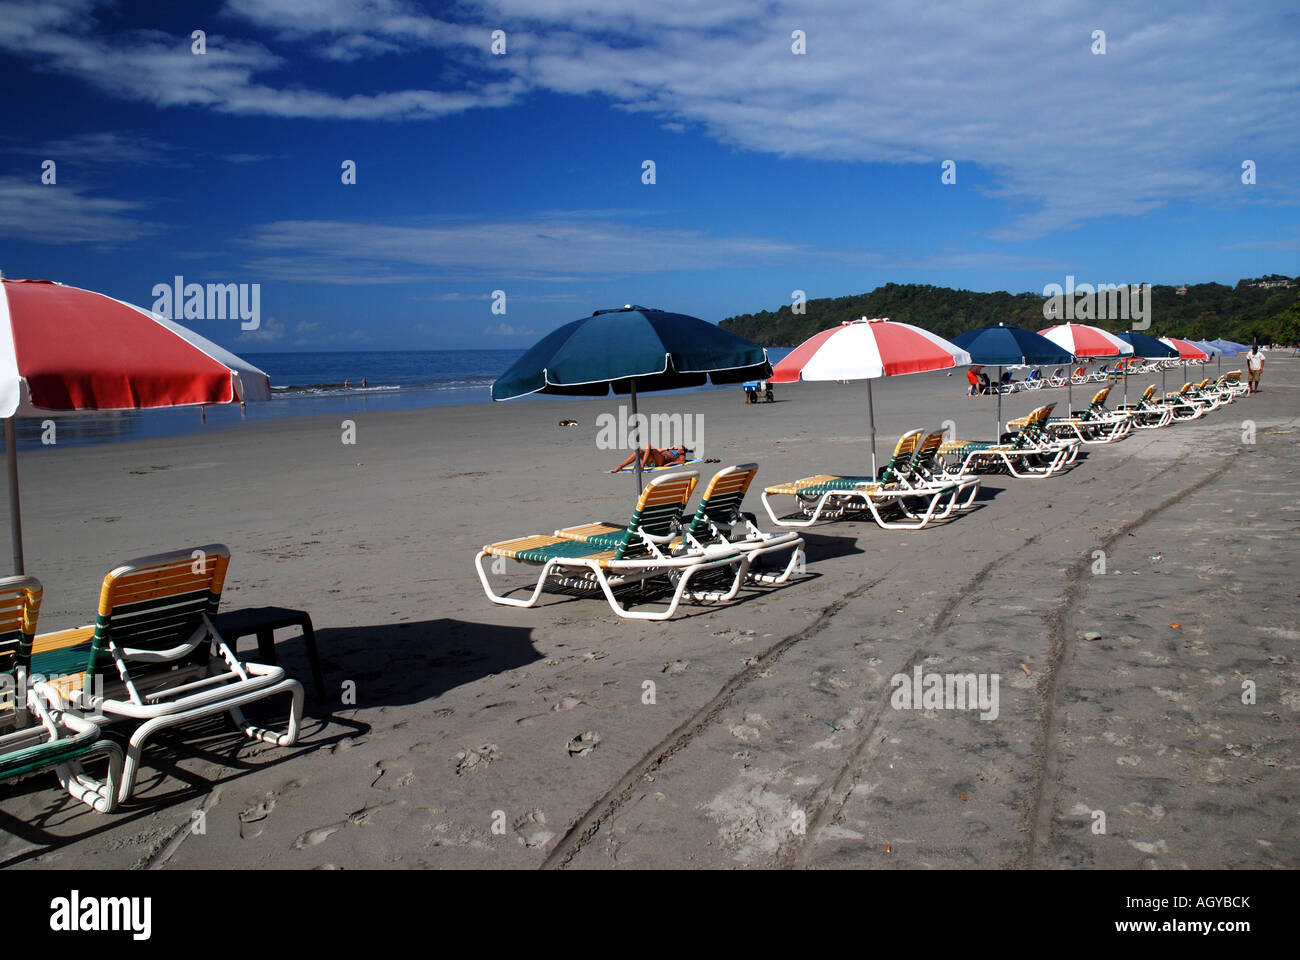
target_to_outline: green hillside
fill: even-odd
[[[1035,330],[1051,325],[1043,316],[1044,297],[1037,293],[983,293],[926,285],[889,283],[865,294],[807,301],[803,315],[793,313],[791,306],[727,318],[720,326],[765,346],[793,346],[819,331],[862,316],[883,317],[915,324],[948,339],[969,329],[1004,322]],[[1148,335],[1211,339],[1220,337],[1245,343],[1258,342],[1292,343],[1300,339],[1300,280],[1290,279],[1291,286],[1257,286],[1262,282],[1287,281],[1287,277],[1273,276],[1240,281],[1235,287],[1214,283],[1189,285],[1181,295],[1174,286],[1154,285]],[[1130,326],[1122,321],[1098,321],[1094,324],[1116,332]]]

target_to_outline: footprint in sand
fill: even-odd
[[[594,731],[586,731],[568,742],[566,749],[570,757],[585,757],[591,754],[602,741],[600,735]]]
[[[377,761],[374,765],[377,773],[370,786],[375,789],[390,791],[400,789],[409,785],[414,782],[415,776],[410,764],[405,758],[399,757]]]
[[[543,847],[554,838],[555,833],[546,829],[546,818],[543,811],[535,808],[517,819],[514,824],[514,828],[517,835],[517,842],[529,848]]]
[[[265,828],[265,822],[276,806],[279,799],[301,788],[303,782],[293,779],[276,790],[266,791],[261,801],[243,809],[238,815],[240,823],[240,839],[253,839],[261,835]]]
[[[455,771],[457,776],[462,776],[481,769],[500,758],[500,749],[495,743],[489,743],[476,748],[467,748],[457,752],[452,758],[456,764]]]
[[[328,748],[328,752],[332,755],[337,753],[368,742],[369,737],[364,736],[353,736],[344,738],[337,743]]]
[[[320,844],[336,833],[350,825],[363,825],[369,822],[373,813],[377,810],[389,805],[395,801],[391,801],[381,804],[364,807],[348,815],[345,820],[309,830],[299,835],[292,844],[292,849],[300,850]]]

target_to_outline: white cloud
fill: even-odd
[[[649,228],[608,220],[538,220],[444,223],[417,226],[325,221],[279,221],[259,226],[246,241],[257,254],[247,268],[281,280],[331,283],[377,283],[474,277],[526,280],[654,273],[760,264],[778,264],[811,257],[816,251],[784,240],[747,236],[721,236],[683,228]]]
[[[30,58],[43,69],[81,78],[103,92],[156,104],[285,117],[386,120],[431,119],[476,108],[515,105],[530,90],[604,96],[621,109],[649,113],[666,130],[692,129],[744,150],[817,160],[920,165],[918,175],[938,185],[942,160],[958,163],[957,191],[978,190],[996,202],[1010,221],[993,232],[1001,240],[1023,240],[1104,218],[1143,215],[1174,201],[1221,204],[1297,195],[1300,128],[1291,121],[1300,86],[1294,15],[1289,3],[1188,6],[1180,3],[990,0],[979,4],[918,5],[912,0],[768,0],[762,2],[682,0],[485,0],[453,6],[454,23],[399,0],[228,0],[220,23],[257,30],[260,43],[209,33],[206,57],[191,56],[187,38],[143,30],[103,31],[94,21],[97,0],[12,0],[0,18],[0,51]],[[425,56],[438,50],[445,89],[369,89],[363,92],[303,88],[279,76],[304,56],[332,61]],[[499,27],[509,34],[508,56],[487,55],[490,32]],[[1238,178],[1244,158],[1260,163],[1260,184],[1245,189]],[[806,31],[807,55],[791,53],[791,30]],[[1107,54],[1090,53],[1095,29],[1106,30]]]
[[[592,279],[683,271],[762,266],[785,268],[824,266],[929,270],[1056,270],[1063,266],[1042,257],[960,248],[899,254],[860,249],[828,249],[771,237],[716,234],[694,229],[648,226],[609,219],[552,219],[539,215],[529,219],[439,222],[417,225],[335,221],[278,221],[257,226],[244,242],[254,253],[246,269],[280,281],[319,284],[383,284],[474,279],[498,285],[510,282],[586,283]],[[510,302],[556,302],[577,299],[572,292],[514,295],[506,288]],[[449,292],[421,298],[445,302],[489,299],[491,292]]]
[[[57,244],[80,243],[111,247],[160,232],[161,226],[133,216],[145,208],[142,203],[87,195],[81,187],[60,184],[44,185],[38,181],[39,173],[34,171],[30,178],[0,177],[0,235],[33,243]]]
[[[190,35],[170,35],[157,30],[99,31],[93,13],[104,4],[95,0],[10,0],[0,16],[0,52],[35,60],[40,69],[73,76],[108,94],[165,107],[201,107],[227,113],[286,117],[382,120],[435,118],[477,107],[508,105],[523,91],[523,83],[513,79],[465,84],[454,90],[409,89],[343,95],[293,86],[275,87],[256,78],[284,70],[292,62],[264,45],[207,32],[205,55],[192,54]],[[334,50],[333,59],[349,49],[356,54],[375,46],[359,36]],[[364,13],[368,4],[325,4],[321,6],[354,7],[353,16]]]
[[[18,143],[13,135],[4,137],[3,142],[10,145],[5,148],[15,152],[51,159],[59,164],[70,162],[82,165],[106,166],[117,164],[136,166],[162,165],[173,166],[186,165],[176,156],[178,148],[149,137],[113,131],[83,133],[48,141],[38,146]]]
[[[286,329],[283,323],[274,317],[269,317],[262,321],[256,330],[241,330],[237,338],[239,342],[265,343],[276,342],[284,339],[286,335]]]
[[[535,331],[529,328],[515,327],[502,321],[496,327],[488,327],[484,329],[484,335],[490,336],[511,337],[528,337],[535,336]]]

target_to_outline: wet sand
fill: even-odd
[[[1267,363],[1262,391],[1197,420],[1088,449],[1074,470],[1044,481],[986,477],[976,510],[920,531],[883,531],[867,518],[808,529],[806,575],[783,587],[749,590],[730,606],[693,606],[664,624],[617,620],[603,601],[555,596],[534,610],[495,606],[485,599],[471,563],[482,544],[595,519],[627,519],[636,482],[606,473],[626,453],[596,448],[596,418],[626,401],[516,402],[355,416],[356,445],[343,444],[340,416],[258,421],[192,436],[23,454],[21,466],[28,568],[46,587],[42,632],[90,622],[103,573],[129,557],[219,540],[233,552],[223,609],[276,604],[312,612],[331,698],[315,704],[301,641],[281,633],[280,660],[309,687],[304,735],[293,749],[250,743],[217,721],[160,738],[147,754],[134,801],[104,817],[60,794],[51,774],[0,787],[0,864],[39,867],[432,867],[1268,868],[1300,866],[1295,807],[1300,670],[1296,528],[1300,513],[1300,362],[1277,356]],[[702,415],[701,476],[729,463],[758,460],[760,486],[821,472],[861,473],[869,469],[865,384],[777,386],[777,404],[745,406],[738,391],[641,397],[643,411]],[[951,422],[962,439],[993,436],[993,399],[967,397],[963,376],[910,376],[875,384],[880,461],[902,430]],[[894,708],[891,676],[923,672],[998,675],[997,719],[969,710]],[[1062,388],[1006,397],[1006,417],[1067,395]],[[568,742],[590,730],[601,740],[586,756],[569,755]],[[1254,683],[1255,703],[1242,703],[1243,681]],[[278,722],[281,703],[256,714]],[[1131,399],[1153,378],[1132,379]],[[1075,388],[1076,407],[1096,388]],[[356,704],[339,699],[350,680]],[[189,829],[202,809],[205,832]]]

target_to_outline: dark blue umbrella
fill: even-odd
[[[491,385],[493,400],[511,399],[535,393],[600,397],[611,392],[630,395],[633,417],[637,407],[637,393],[700,386],[706,383],[727,384],[771,378],[771,367],[764,348],[696,317],[628,304],[622,308],[595,311],[591,316],[571,322],[546,335]],[[641,456],[636,457],[637,488],[641,489]]]
[[[1178,351],[1157,339],[1135,331],[1123,331],[1116,334],[1118,338],[1132,345],[1134,349],[1134,356],[1144,359],[1163,359],[1178,358]],[[1127,404],[1127,372],[1126,370],[1124,385],[1124,403]],[[1162,367],[1162,393],[1165,385],[1165,371]]]
[[[973,363],[999,367],[999,382],[1002,366],[1034,365],[1072,362],[1073,355],[1051,340],[1035,332],[1017,326],[1000,324],[971,330],[954,337],[951,342],[970,353]],[[997,438],[1001,438],[1001,392],[999,388],[997,404]]]
[[[1162,359],[1175,358],[1179,356],[1178,351],[1155,338],[1133,331],[1122,331],[1115,335],[1134,347],[1134,356],[1145,359]]]

